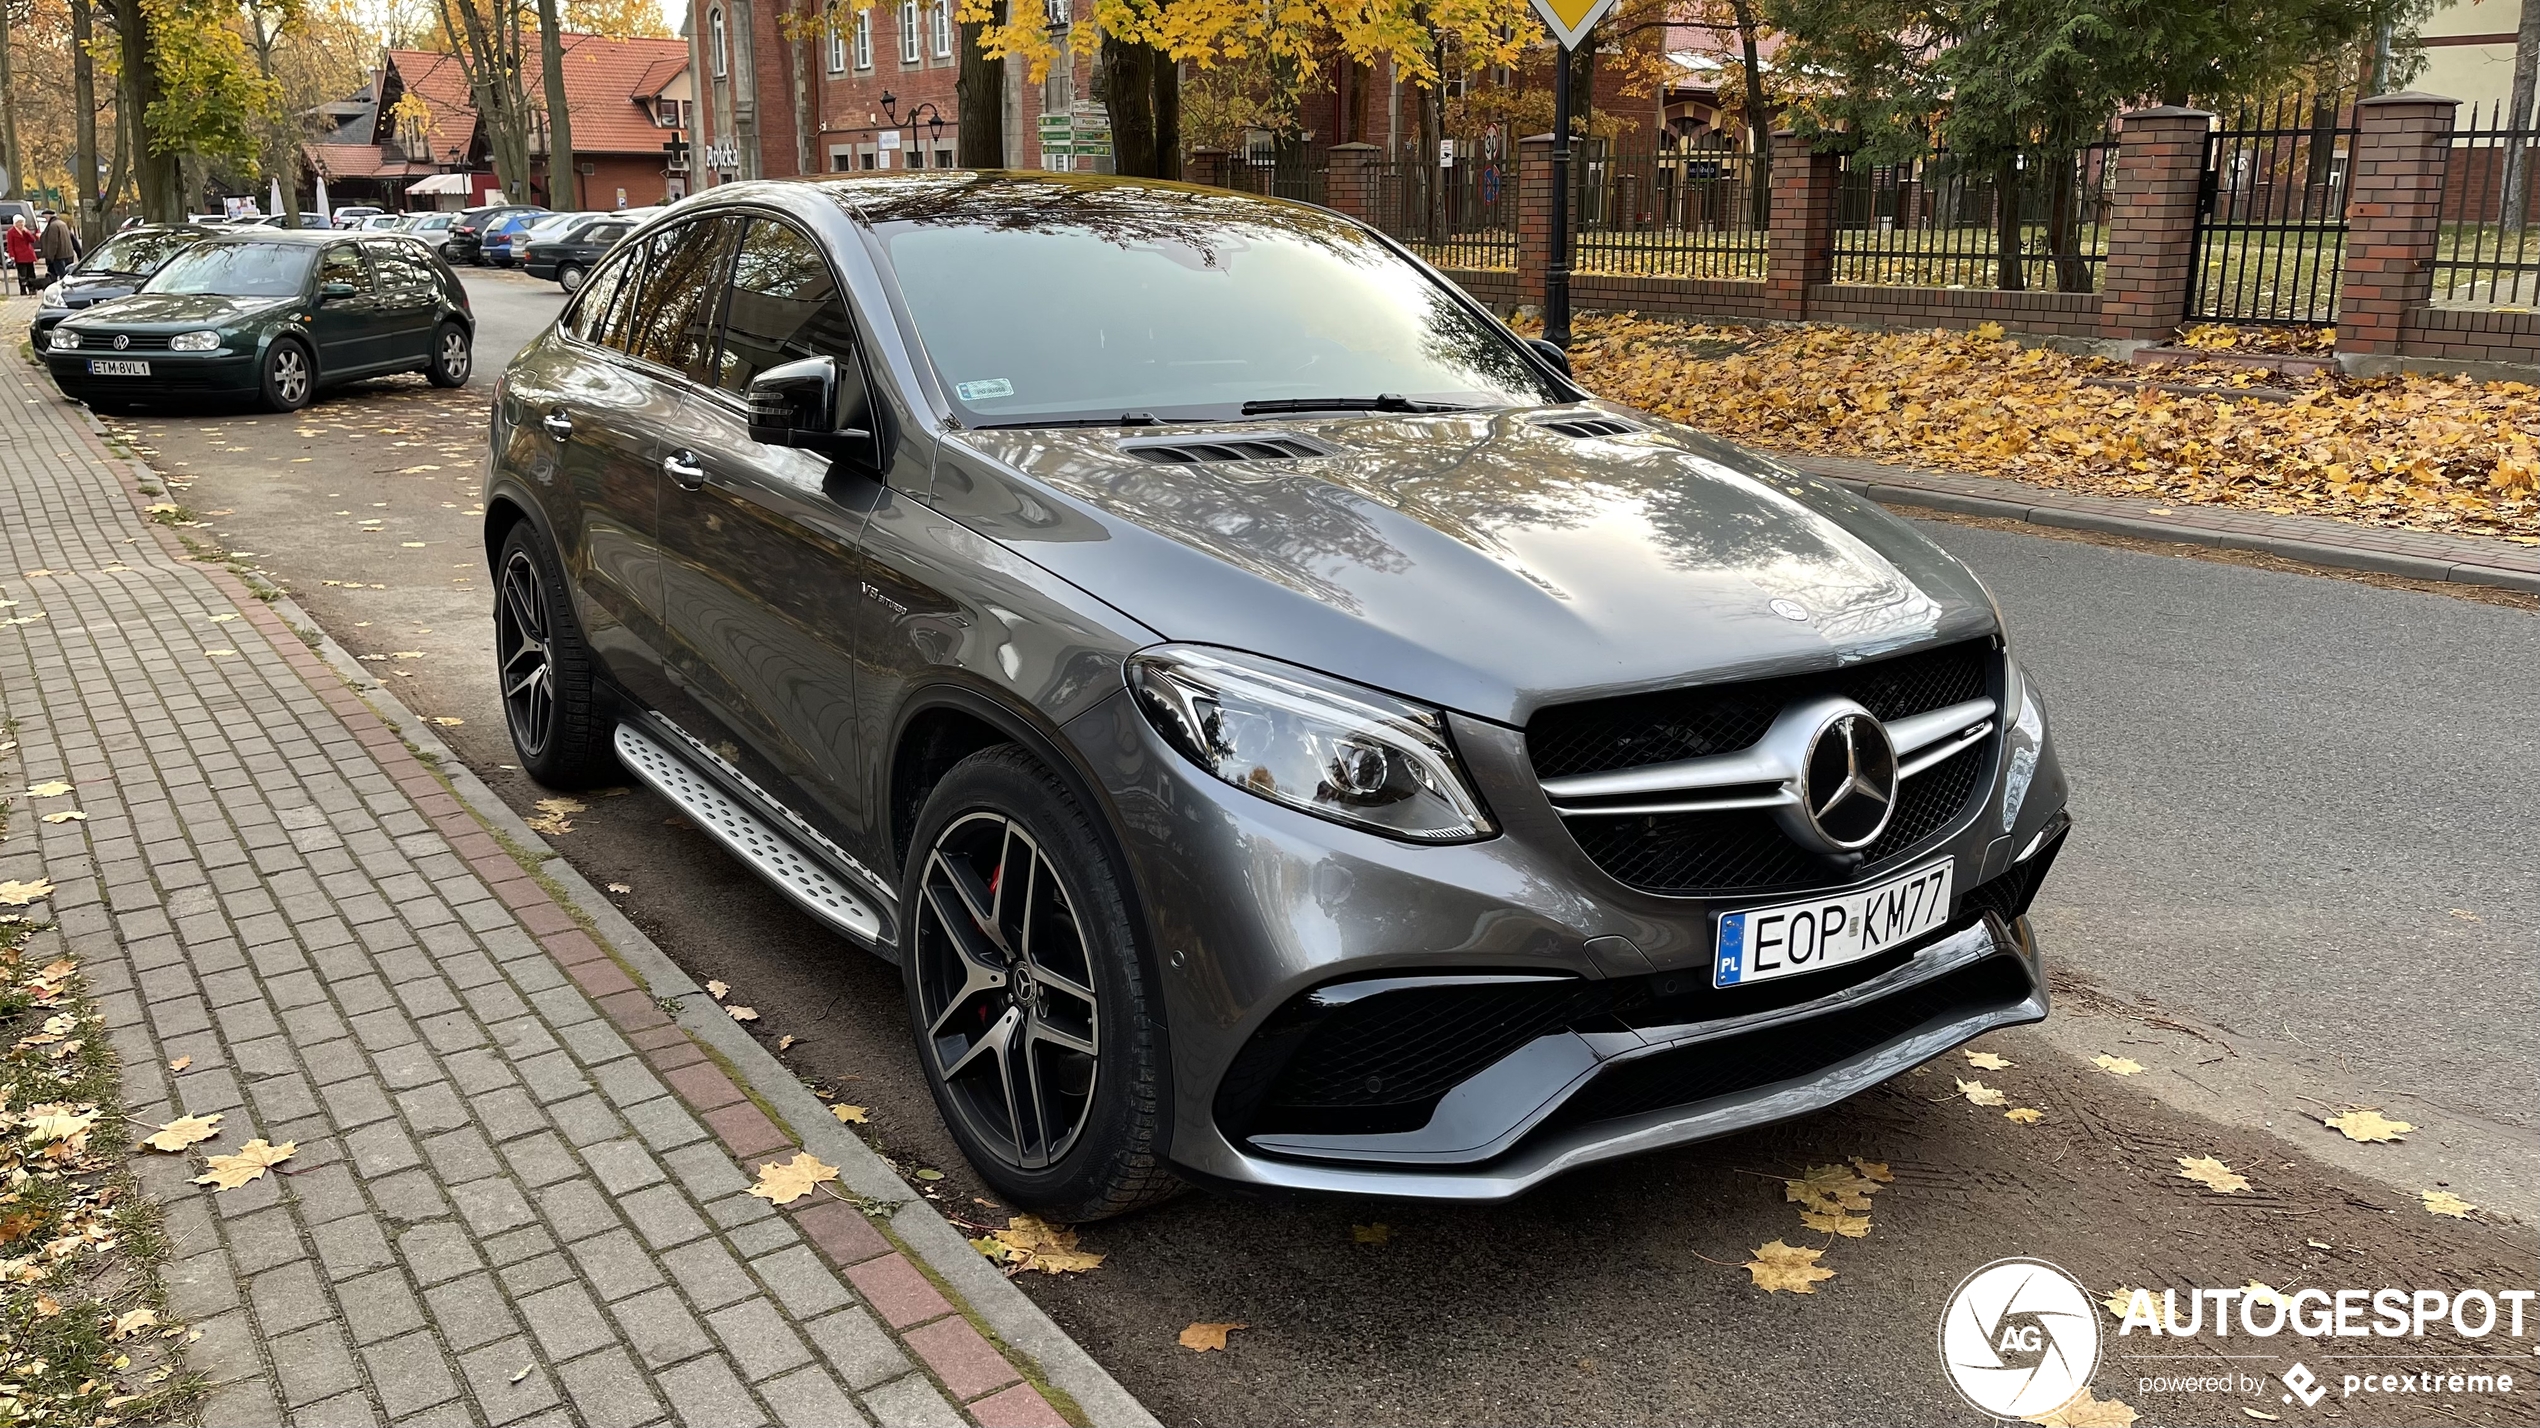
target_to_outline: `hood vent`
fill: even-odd
[[[1619,436],[1642,431],[1642,426],[1602,414],[1591,414],[1534,419],[1533,424],[1540,428],[1579,439]]]
[[[1326,456],[1332,453],[1319,445],[1291,435],[1275,433],[1257,433],[1208,438],[1171,438],[1121,443],[1123,451],[1140,460],[1156,464],[1191,464],[1212,462],[1295,459]]]

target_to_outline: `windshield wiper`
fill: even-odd
[[[1417,401],[1398,394],[1386,393],[1371,397],[1351,396],[1245,401],[1240,410],[1243,415],[1321,411],[1364,411],[1418,413],[1456,412],[1475,410],[1473,406],[1452,403]]]
[[[1193,422],[1204,418],[1160,418],[1149,412],[1127,412],[1114,417],[1063,419],[1030,418],[1004,422],[982,423],[973,429],[1091,428],[1108,428],[1162,425],[1171,422]]]

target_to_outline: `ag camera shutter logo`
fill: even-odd
[[[2011,1258],[1985,1265],[1959,1284],[1943,1312],[1938,1337],[1940,1359],[1955,1388],[1976,1410],[1997,1418],[2027,1418],[2061,1407],[2091,1380],[2100,1356],[2099,1329],[2092,1300],[2080,1284],[2058,1267],[2038,1260]]]

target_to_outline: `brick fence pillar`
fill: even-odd
[[[1517,269],[1519,298],[1524,305],[1541,307],[1551,244],[1550,212],[1553,189],[1552,170],[1553,135],[1547,133],[1521,138],[1518,142],[1517,225]]]
[[[1838,154],[1815,152],[1801,135],[1787,130],[1774,133],[1765,288],[1766,312],[1773,319],[1795,321],[1806,319],[1808,289],[1829,280],[1840,162]]]
[[[2195,228],[2213,115],[2205,111],[2162,105],[2122,114],[2117,157],[2117,189],[2107,225],[2107,253],[2101,276],[2100,338],[2123,343],[2144,344],[2166,341],[2185,318],[2194,282]]]
[[[2341,266],[2336,348],[2341,353],[2399,355],[2405,316],[2429,305],[2450,140],[2459,100],[2407,92],[2368,98],[2357,103],[2357,132],[2347,172],[2346,208],[2348,227]]]
[[[1370,222],[1376,219],[1378,167],[1383,151],[1379,146],[1361,141],[1330,146],[1328,154],[1325,206],[1347,216]]]
[[[1190,184],[1214,187],[1225,187],[1230,154],[1226,150],[1210,147],[1200,147],[1189,151],[1184,168],[1184,180]]]

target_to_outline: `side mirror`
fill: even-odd
[[[746,389],[750,439],[765,445],[801,448],[880,464],[861,370],[852,363],[824,356],[794,360],[765,370]]]
[[[1539,337],[1528,339],[1529,346],[1540,356],[1566,376],[1572,375],[1569,361],[1565,350],[1547,339]]]
[[[357,290],[353,284],[339,282],[329,282],[321,285],[318,296],[321,302],[348,299],[357,296]]]

